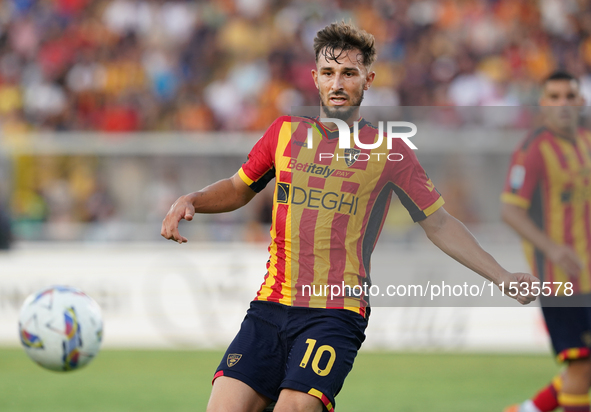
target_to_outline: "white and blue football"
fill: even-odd
[[[79,289],[67,286],[53,286],[30,295],[23,304],[19,317],[19,332],[20,340],[28,356],[40,366],[55,371],[70,371],[78,369],[89,363],[98,353],[101,345],[103,332],[103,324],[100,308],[95,301]]]

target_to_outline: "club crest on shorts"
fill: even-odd
[[[356,156],[361,153],[361,150],[356,148],[348,148],[344,150],[344,158],[347,166],[349,167],[353,165],[356,161]]]
[[[242,354],[228,354],[227,361],[227,365],[230,367],[234,366],[240,360],[242,356]]]

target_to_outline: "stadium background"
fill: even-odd
[[[581,0],[306,1],[228,0],[205,2],[164,1],[16,0],[0,2],[0,245],[6,245],[11,232],[11,247],[0,253],[0,388],[1,410],[53,410],[49,387],[58,395],[72,387],[86,395],[121,365],[139,375],[120,375],[119,391],[146,391],[128,384],[139,376],[153,376],[153,399],[139,396],[136,405],[112,388],[99,386],[98,395],[88,395],[97,410],[158,409],[157,399],[177,411],[204,404],[192,391],[207,395],[209,374],[221,354],[206,351],[223,348],[231,338],[261,278],[268,239],[270,189],[239,212],[201,217],[181,229],[192,241],[181,247],[159,238],[160,222],[172,202],[180,195],[236,172],[256,138],[279,115],[289,113],[292,106],[317,105],[318,96],[308,71],[315,66],[311,45],[315,32],[333,20],[350,19],[376,36],[378,50],[377,79],[363,103],[372,106],[433,106],[450,108],[472,106],[513,120],[501,124],[502,133],[470,134],[482,124],[468,124],[465,116],[453,116],[457,131],[421,146],[417,154],[446,201],[448,211],[467,224],[502,263],[516,270],[525,268],[517,240],[499,220],[498,199],[509,155],[527,129],[502,106],[535,106],[540,79],[559,66],[579,76],[584,94],[591,103],[591,3]],[[434,410],[497,410],[505,403],[517,401],[546,381],[556,369],[549,355],[545,332],[536,308],[397,308],[376,308],[364,351],[339,404],[339,410],[361,411],[354,399],[378,402],[375,410],[392,410],[387,394],[395,385],[399,410],[420,410],[427,404]],[[17,350],[16,313],[26,294],[56,281],[76,284],[95,296],[103,308],[106,324],[104,354],[77,378],[44,375]],[[435,251],[394,201],[380,244],[381,251],[395,250],[416,272],[458,272],[457,264]],[[179,383],[177,391],[159,387],[158,367],[169,361],[167,380]],[[203,370],[203,376],[189,375],[185,359],[191,359],[190,370]],[[471,396],[451,385],[456,382],[473,389]],[[74,397],[74,405],[87,407],[87,396]],[[419,389],[426,376],[431,376],[427,395]],[[171,394],[187,399],[188,405],[176,404]],[[28,384],[44,395],[30,397]]]

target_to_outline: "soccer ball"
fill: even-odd
[[[90,362],[98,353],[102,339],[103,324],[99,306],[93,299],[78,289],[66,286],[54,286],[40,291],[29,296],[25,301],[19,314],[19,333],[21,342],[28,356],[42,367],[55,371],[69,371],[81,368]]]

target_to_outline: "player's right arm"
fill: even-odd
[[[582,268],[582,262],[573,249],[567,245],[557,244],[542,230],[538,227],[530,215],[529,211],[534,193],[544,177],[543,160],[539,147],[533,138],[528,138],[523,145],[514,152],[501,199],[502,203],[501,211],[502,219],[524,239],[530,242],[552,262],[560,267],[572,276],[576,276]]]
[[[221,180],[198,191],[180,197],[174,202],[163,221],[161,231],[161,235],[166,238],[180,243],[184,243],[188,241],[185,237],[181,236],[178,230],[179,222],[183,219],[191,221],[195,213],[219,213],[233,211],[247,204],[256,194],[240,177],[238,172],[230,178]]]
[[[166,238],[183,244],[188,241],[185,237],[181,236],[178,230],[179,222],[183,219],[190,221],[195,213],[221,213],[235,210],[245,205],[275,177],[274,155],[277,145],[278,134],[286,118],[281,116],[272,124],[254,146],[248,155],[248,159],[234,176],[228,179],[221,180],[199,191],[182,196],[173,204],[163,221],[161,231],[161,235]]]

